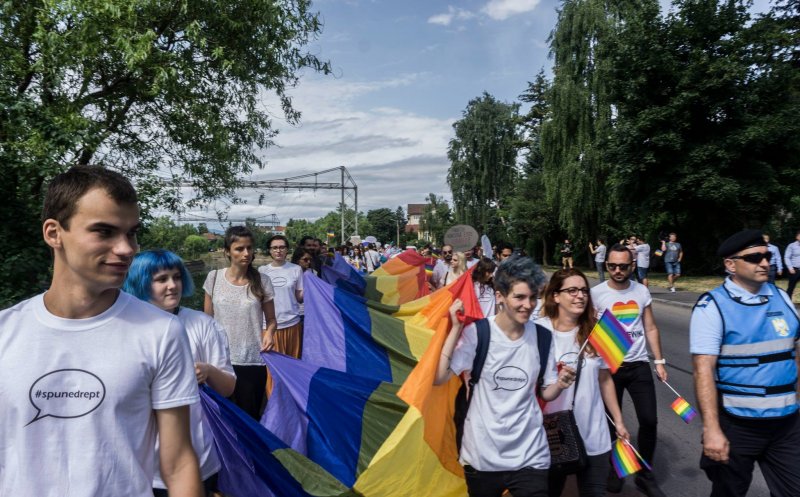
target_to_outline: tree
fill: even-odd
[[[550,102],[552,118],[543,123],[541,133],[543,157],[543,178],[548,202],[558,207],[559,224],[574,238],[584,240],[605,221],[606,200],[605,180],[609,169],[603,155],[605,141],[611,132],[612,108],[608,95],[609,73],[612,62],[607,55],[606,48],[618,22],[618,13],[612,10],[609,0],[565,0],[559,13],[556,27],[550,37],[551,54],[554,59],[554,76]],[[644,4],[655,0],[643,0]]]
[[[450,207],[445,199],[431,192],[426,198],[426,202],[420,222],[420,230],[427,233],[434,243],[439,246],[443,244],[445,232],[453,225],[453,216]]]
[[[369,232],[363,229],[359,230],[366,235],[373,235],[382,243],[386,243],[395,239],[398,226],[398,221],[396,213],[389,208],[381,208],[368,211],[366,215],[366,219],[371,228]]]
[[[191,224],[178,225],[167,216],[163,216],[150,221],[146,222],[139,237],[139,245],[142,250],[159,249],[164,249],[179,253],[181,252],[186,238],[191,235],[198,235],[197,229]]]
[[[199,234],[204,234],[209,232],[209,230],[206,223],[199,223],[197,227],[197,230]]]
[[[406,237],[405,228],[407,224],[407,220],[404,209],[400,206],[398,206],[395,211],[395,216],[397,224],[396,233],[399,233],[399,236],[389,239],[394,241],[397,246],[403,246],[406,242]]]
[[[190,235],[185,238],[182,248],[181,254],[185,259],[190,260],[196,259],[201,255],[207,252],[209,248],[209,243],[205,238],[199,235]]]
[[[287,120],[293,124],[301,117],[285,91],[297,84],[299,72],[306,68],[329,73],[329,65],[304,49],[322,27],[308,0],[288,0],[284,2],[183,0],[70,0],[12,0],[0,4],[0,161],[2,165],[0,192],[5,203],[0,222],[0,244],[13,254],[26,252],[27,262],[3,256],[0,268],[4,276],[3,301],[36,292],[36,282],[47,272],[47,252],[43,249],[31,253],[30,247],[41,247],[37,215],[41,208],[45,185],[52,176],[73,164],[100,164],[117,169],[135,181],[145,215],[158,206],[176,210],[181,204],[178,186],[185,181],[193,183],[195,196],[186,203],[199,203],[226,195],[232,196],[243,174],[264,166],[265,155],[258,151],[268,146],[277,131],[272,127],[271,111],[262,104],[264,94],[275,94]]]
[[[447,179],[452,192],[456,221],[471,225],[479,231],[493,237],[498,234],[505,235],[505,212],[514,183],[518,177],[517,154],[519,144],[518,117],[519,104],[500,102],[485,91],[482,96],[470,101],[461,119],[454,123],[455,137],[449,142],[448,157],[451,163]]]

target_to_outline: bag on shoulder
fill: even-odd
[[[455,402],[454,421],[456,429],[456,442],[459,453],[460,451],[464,429],[464,425],[474,391],[475,386],[480,379],[483,367],[488,353],[490,338],[490,325],[487,317],[475,322],[477,334],[477,340],[476,353],[468,382],[463,382],[457,393]],[[540,361],[540,368],[537,383],[537,390],[542,384],[548,358],[552,336],[550,331],[536,324],[537,339]]]
[[[543,415],[543,423],[551,454],[550,471],[562,474],[573,474],[583,469],[587,463],[587,456],[584,444],[574,416],[574,408],[575,396],[573,395],[572,406],[568,409]],[[579,356],[575,383],[573,392],[576,393],[583,362]]]

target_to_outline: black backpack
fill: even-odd
[[[458,451],[460,452],[465,420],[468,411],[475,385],[479,381],[488,352],[490,339],[490,327],[488,319],[484,318],[475,322],[477,334],[476,354],[474,359],[469,382],[469,396],[467,392],[467,385],[463,382],[457,394],[455,402],[454,421],[456,429],[456,440]],[[543,377],[547,364],[552,335],[548,329],[536,324],[537,342],[540,359],[540,368],[536,385],[537,393],[543,382]]]

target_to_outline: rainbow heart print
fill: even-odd
[[[618,302],[614,303],[611,309],[613,315],[620,323],[626,326],[629,326],[638,318],[640,309],[636,301],[631,300],[627,302]]]

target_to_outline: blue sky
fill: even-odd
[[[513,102],[542,67],[549,72],[547,37],[555,25],[558,0],[469,0],[452,2],[409,0],[317,0],[314,5],[324,23],[323,34],[308,47],[314,54],[333,63],[334,75],[324,77],[306,70],[297,88],[290,90],[296,108],[302,112],[302,123],[293,127],[281,119],[275,99],[266,94],[263,105],[274,111],[278,146],[262,151],[268,162],[267,168],[254,172],[249,179],[277,179],[346,165],[359,188],[359,210],[365,212],[371,209],[423,202],[428,192],[451,197],[446,183],[448,143],[452,136],[452,123],[461,116],[468,102],[486,91],[503,101]],[[340,196],[338,191],[269,192],[259,206],[256,193],[241,191],[245,204],[230,206],[230,218],[259,217],[275,212],[283,224],[291,218],[317,218],[336,208]],[[755,11],[767,10],[768,0],[755,0]],[[661,0],[665,9],[670,3]]]

